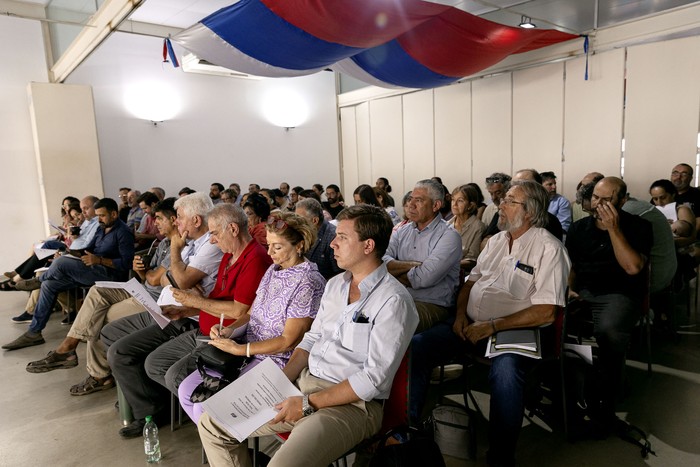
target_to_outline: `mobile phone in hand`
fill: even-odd
[[[172,287],[180,289],[174,278],[170,270],[169,270],[167,271],[166,272],[166,277],[172,286]]]

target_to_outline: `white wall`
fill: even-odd
[[[207,191],[212,181],[227,185],[235,180],[246,190],[249,182],[275,188],[282,182],[309,187],[314,183],[340,183],[339,155],[334,76],[329,72],[293,79],[247,80],[185,73],[161,61],[162,40],[116,32],[68,78],[67,83],[88,84],[93,87],[105,196],[115,197],[119,187],[124,185],[143,190],[155,185],[162,186],[170,196],[184,186]],[[155,127],[145,120],[134,117],[125,108],[124,95],[129,87],[147,82],[171,88],[183,104],[178,115]],[[294,90],[308,103],[310,117],[308,121],[289,131],[266,122],[262,112],[262,104],[267,94],[280,88]],[[175,46],[179,57],[183,50]]]
[[[47,75],[40,24],[37,22],[0,16],[0,64],[0,117],[0,160],[3,166],[0,172],[0,185],[4,191],[0,201],[0,216],[3,220],[0,236],[0,255],[3,272],[12,268],[27,257],[31,242],[43,238],[44,226],[32,134],[27,86],[30,81],[47,82]],[[49,206],[49,214],[58,217],[59,206]]]

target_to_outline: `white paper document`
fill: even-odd
[[[656,206],[657,209],[662,212],[667,219],[674,222],[678,220],[677,212],[676,207],[676,202],[666,204],[665,206]]]
[[[157,303],[143,286],[136,278],[133,278],[127,282],[121,282],[99,281],[94,284],[98,287],[123,289],[132,295],[149,313],[160,327],[163,329],[172,321],[167,317],[163,315],[161,310]]]
[[[243,375],[206,401],[202,403],[205,411],[241,443],[253,432],[273,419],[277,413],[274,406],[289,397],[302,396],[301,392],[292,384],[282,371],[272,360],[268,358]]]
[[[245,336],[247,331],[248,323],[244,324],[244,325],[234,328],[232,333],[229,339],[234,339]],[[203,342],[212,340],[209,336],[201,336],[196,338],[197,341],[201,341]]]
[[[34,253],[40,261],[50,256],[53,256],[59,250],[55,249],[47,249],[43,248],[44,244],[43,242],[41,243],[35,244],[34,249]]]
[[[160,306],[172,305],[177,306],[184,306],[176,300],[173,295],[172,286],[167,284],[162,290],[158,299],[157,304]]]

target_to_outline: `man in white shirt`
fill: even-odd
[[[382,405],[376,400],[388,398],[394,377],[418,323],[418,317],[412,298],[401,284],[388,273],[382,259],[391,235],[392,223],[385,211],[375,206],[360,205],[347,208],[338,216],[337,235],[331,244],[338,264],[346,272],[331,279],[327,284],[317,316],[310,330],[296,348],[284,370],[291,381],[295,382],[305,395],[286,399],[276,407],[280,411],[274,420],[255,431],[251,436],[256,437],[291,431],[291,435],[272,459],[268,466],[326,466],[348,450],[380,429],[382,416]],[[247,443],[241,444],[205,413],[199,420],[199,434],[211,465],[249,465]]]

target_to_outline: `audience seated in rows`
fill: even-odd
[[[123,289],[92,286],[88,293],[76,319],[63,342],[43,359],[28,363],[26,370],[32,373],[40,373],[65,368],[71,368],[78,365],[78,358],[75,350],[81,341],[86,341],[87,369],[88,375],[86,379],[70,388],[70,395],[80,396],[114,387],[114,379],[107,361],[105,348],[100,339],[100,333],[105,324],[124,317],[143,312],[144,308],[140,302]],[[159,231],[164,238],[160,243],[149,261],[144,256],[134,256],[133,270],[143,282],[145,288],[152,298],[158,299],[163,288],[161,281],[170,265],[170,248],[171,238],[180,236],[176,224],[177,214],[174,206],[175,198],[169,198],[156,204],[154,210]]]
[[[220,310],[210,313],[202,311],[199,315],[199,323],[189,318],[197,315],[196,309],[162,306],[163,314],[173,320],[162,330],[148,312],[131,315],[109,323],[101,329],[101,342],[108,348],[107,357],[112,374],[132,408],[135,420],[129,425],[120,430],[120,436],[127,438],[141,435],[146,415],[158,415],[168,402],[164,397],[166,380],[178,383],[195,368],[187,357],[193,348],[201,327],[207,335],[211,325],[218,321]],[[169,271],[175,283],[184,290],[196,287],[197,293],[210,298],[233,298],[229,288],[222,287],[218,276],[232,280],[236,277],[234,269],[223,272],[227,265],[221,265],[224,254],[217,244],[218,224],[208,225],[209,213],[216,221],[218,215],[233,210],[243,218],[242,210],[225,203],[212,210],[213,203],[206,193],[194,193],[176,200],[177,224],[180,235],[171,237]],[[269,262],[258,268],[251,267],[250,272],[261,277]],[[237,231],[240,224],[228,223],[225,229]],[[261,247],[257,251],[262,263],[267,260]],[[161,277],[161,283],[164,287],[171,285],[167,277]],[[236,307],[236,301],[226,301],[224,306]]]
[[[380,431],[382,416],[382,400],[388,397],[394,376],[405,353],[418,320],[412,300],[404,287],[389,275],[381,259],[389,240],[392,224],[386,212],[375,206],[358,205],[344,209],[338,217],[337,235],[332,245],[339,264],[346,272],[331,279],[326,287],[316,319],[284,368],[284,372],[303,392],[305,396],[288,398],[278,405],[279,412],[270,424],[265,424],[249,436],[256,437],[291,431],[291,435],[274,456],[271,465],[289,465],[289,460],[294,459],[294,465],[327,465],[364,439]],[[211,465],[249,465],[247,443],[236,440],[205,412],[199,420],[199,434]]]
[[[41,291],[29,330],[12,342],[1,347],[5,349],[12,350],[45,343],[41,332],[46,325],[57,299],[58,293],[77,287],[94,285],[95,281],[105,280],[110,281],[124,279],[133,260],[134,252],[134,238],[132,233],[118,217],[118,207],[116,202],[109,198],[103,198],[94,205],[100,226],[92,241],[88,244],[82,257],[73,257],[69,254],[55,259],[49,268],[39,279],[41,283]]]
[[[79,226],[79,231],[77,234],[69,230],[66,237],[71,239],[71,246],[73,250],[83,250],[90,244],[98,229],[99,223],[95,213],[94,205],[99,199],[93,196],[87,196],[80,201],[79,208],[82,212],[83,222]],[[52,257],[47,257],[40,260],[34,252],[30,257],[21,264],[11,271],[4,274],[11,280],[0,284],[0,290],[15,290],[16,284],[23,280],[33,279],[36,269],[46,266]],[[42,249],[57,250],[64,251],[69,246],[65,243],[57,240],[46,240],[41,247]],[[26,290],[30,290],[33,286],[28,285],[20,288]]]
[[[292,213],[280,213],[273,223],[267,225],[269,253],[273,263],[267,270],[259,283],[252,306],[247,314],[240,315],[235,322],[222,330],[218,324],[210,328],[211,345],[230,354],[248,357],[246,367],[241,372],[241,376],[268,357],[283,369],[292,353],[310,327],[317,313],[326,282],[319,273],[316,265],[303,257],[316,240],[316,228],[304,218]],[[194,390],[203,380],[198,370],[188,376],[174,389],[178,392],[180,403],[192,420],[197,423],[203,411],[200,403],[193,403],[190,398]],[[198,308],[209,308],[204,300],[195,298],[187,291],[178,291],[178,295],[187,296],[182,305]],[[244,342],[239,343],[229,338],[234,329],[247,324]],[[214,371],[208,370],[211,375],[223,376]]]

